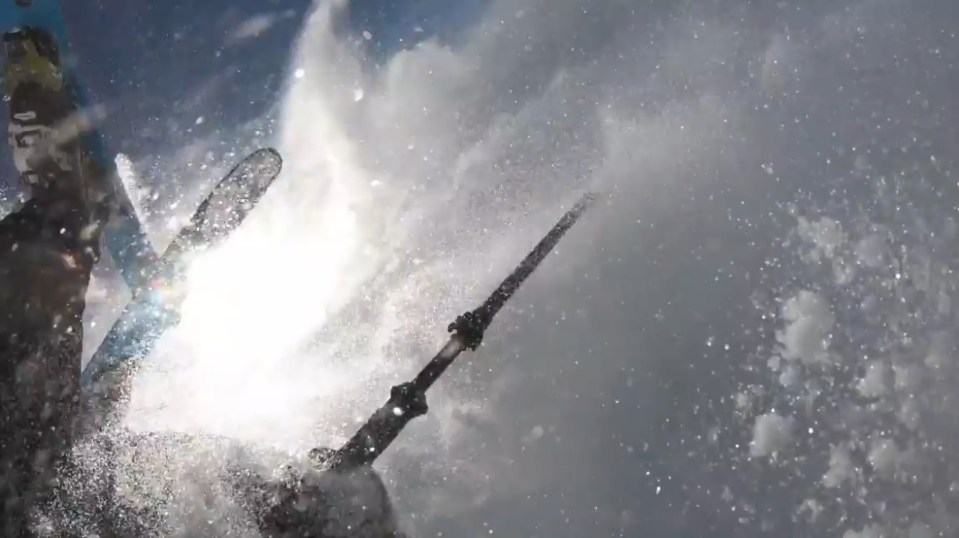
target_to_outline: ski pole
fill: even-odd
[[[586,194],[567,212],[516,268],[479,307],[460,316],[447,329],[452,335],[443,347],[413,380],[393,387],[388,401],[374,413],[347,443],[337,450],[315,449],[310,452],[311,459],[331,470],[348,470],[372,464],[379,455],[384,452],[411,420],[426,413],[428,409],[425,394],[456,357],[466,349],[475,350],[481,343],[485,332],[495,316],[588,208],[595,198],[593,194]]]

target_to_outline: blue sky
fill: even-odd
[[[72,50],[80,58],[82,79],[96,101],[109,105],[110,114],[103,130],[112,151],[127,153],[136,161],[140,154],[162,155],[197,138],[229,131],[268,112],[281,96],[289,60],[297,35],[313,3],[307,0],[280,0],[258,1],[211,0],[207,2],[135,0],[108,3],[101,0],[64,1],[64,11],[72,38]],[[454,44],[458,33],[481,13],[488,0],[449,2],[438,0],[407,0],[388,2],[366,0],[350,3],[350,15],[342,30],[360,36],[365,31],[374,36],[369,41],[370,51],[379,61],[432,35]],[[263,32],[253,39],[231,41],[229,36],[247,21],[262,14],[275,17]],[[6,191],[10,188],[12,171],[4,150],[0,155],[4,162]],[[203,125],[196,125],[196,118],[203,116]]]
[[[379,56],[385,56],[398,49],[410,46],[418,41],[434,35],[445,42],[455,44],[460,31],[474,21],[488,4],[488,0],[465,0],[454,2],[439,0],[406,0],[391,2],[380,2],[373,0],[364,0],[351,3],[351,23],[357,31],[368,30],[373,36],[372,40],[375,53]]]
[[[65,10],[73,35],[75,51],[82,56],[84,77],[93,94],[101,101],[119,104],[122,110],[107,132],[118,151],[134,151],[140,145],[180,143],[163,139],[172,133],[167,129],[153,129],[156,123],[185,122],[188,127],[200,113],[208,120],[194,134],[227,128],[263,114],[280,95],[292,47],[311,3],[305,0],[240,1],[216,0],[206,2],[129,0],[104,9],[105,2],[65,2]],[[379,59],[433,35],[454,43],[457,32],[479,14],[487,0],[448,2],[436,0],[407,0],[391,2],[363,1],[351,3],[350,18],[343,30],[354,33],[371,32],[371,50]],[[230,45],[228,36],[246,20],[266,13],[279,16],[260,36]],[[177,106],[193,98],[193,93],[215,78],[225,78],[215,91],[186,106]],[[102,28],[109,28],[110,39],[103,39]]]

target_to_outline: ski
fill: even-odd
[[[116,209],[105,229],[104,243],[126,283],[133,291],[148,284],[149,269],[158,262],[158,257],[117,174],[114,159],[115,153],[109,152],[104,138],[96,126],[97,111],[77,76],[76,61],[70,50],[70,43],[65,21],[62,13],[60,0],[0,0],[0,32],[5,33],[29,27],[45,31],[51,36],[60,56],[60,68],[64,83],[81,117],[77,123],[83,126],[78,133],[84,151],[111,180]]]
[[[123,381],[109,374],[123,364],[146,357],[164,331],[178,322],[184,275],[192,255],[215,246],[228,237],[244,220],[282,169],[282,158],[275,149],[265,148],[256,151],[245,158],[226,175],[199,206],[187,225],[183,228],[148,274],[149,286],[136,291],[81,374],[84,388],[102,400],[109,400],[118,396],[115,384]]]
[[[221,241],[240,224],[280,171],[282,159],[274,149],[261,149],[248,156],[220,181],[161,257],[154,249],[122,183],[119,179],[114,160],[96,123],[97,111],[77,76],[76,59],[70,52],[70,42],[59,0],[0,0],[0,31],[6,35],[29,28],[46,33],[55,51],[50,57],[57,57],[57,84],[61,84],[77,112],[69,118],[69,129],[61,129],[66,135],[79,140],[82,151],[107,177],[114,207],[104,229],[104,244],[133,296],[82,373],[83,383],[88,389],[117,366],[148,354],[162,332],[177,322],[180,299],[176,293],[189,254]],[[40,143],[49,144],[51,154],[62,141],[51,139]]]

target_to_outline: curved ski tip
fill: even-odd
[[[253,154],[262,157],[269,157],[278,159],[282,160],[281,155],[278,150],[272,147],[264,147],[260,148],[253,152]]]
[[[255,155],[264,156],[268,155],[272,157],[282,161],[281,153],[276,149],[272,147],[264,147],[257,150],[253,153]]]
[[[578,209],[583,210],[589,206],[598,199],[599,195],[595,192],[589,191],[582,195],[573,207]]]
[[[267,177],[271,180],[277,176],[282,169],[283,161],[281,154],[275,148],[269,147],[265,147],[256,150],[245,157],[237,166],[235,170],[242,170],[246,167],[255,167],[259,175]]]

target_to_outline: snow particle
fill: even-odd
[[[891,534],[886,532],[881,526],[871,524],[866,526],[860,531],[848,530],[843,534],[843,538],[891,538]]]
[[[855,469],[848,449],[843,445],[833,445],[830,450],[829,468],[822,480],[823,485],[828,488],[835,488],[847,481],[851,481],[855,476]]]
[[[789,417],[783,417],[773,412],[758,416],[753,428],[753,439],[750,445],[750,454],[754,457],[769,456],[781,451],[792,441],[793,435],[794,420]]]
[[[886,383],[888,369],[883,361],[872,361],[866,368],[865,376],[857,383],[857,391],[863,396],[869,398],[874,398],[879,397],[885,394],[887,390]]]
[[[813,262],[833,258],[837,251],[846,242],[846,235],[840,223],[830,218],[823,218],[817,221],[811,221],[801,217],[798,220],[797,230],[800,237],[805,241],[812,244],[813,250],[808,254]]]
[[[934,538],[935,534],[931,528],[931,527],[923,523],[912,523],[908,529],[907,538]]]
[[[867,267],[874,269],[884,268],[887,255],[887,250],[885,240],[881,235],[876,234],[863,239],[856,244],[855,251],[859,263]]]
[[[898,448],[893,440],[884,438],[874,441],[867,456],[868,461],[878,475],[888,478],[892,477],[900,466],[903,461],[903,452]]]

